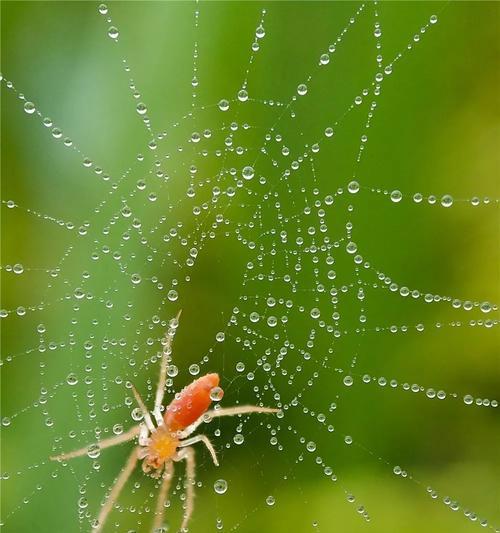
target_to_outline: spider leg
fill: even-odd
[[[144,417],[144,420],[150,432],[154,432],[156,428],[155,427],[151,418],[150,414],[141,397],[134,385],[132,383],[132,390],[137,403]]]
[[[165,504],[169,491],[172,478],[173,477],[174,467],[172,462],[168,461],[165,466],[165,470],[162,477],[163,477],[160,489],[155,513],[155,517],[154,522],[152,528],[152,533],[155,533],[158,529],[162,527],[164,519]]]
[[[93,533],[100,533],[111,510],[125,484],[136,465],[138,460],[138,453],[139,447],[135,447],[129,457],[123,469],[116,480],[107,499],[102,507],[97,519],[97,527],[93,529]]]
[[[242,406],[236,406],[232,407],[215,409],[208,411],[201,416],[183,431],[179,432],[179,437],[182,439],[187,437],[193,433],[202,422],[210,422],[213,417],[233,416],[241,414],[263,413],[268,414],[279,412],[279,409],[248,405],[244,405]]]
[[[147,427],[144,423],[140,423],[140,428],[138,442],[140,446],[148,446],[150,441],[149,437],[150,433]]]
[[[194,495],[195,473],[195,453],[193,448],[188,447],[178,452],[177,457],[173,460],[179,461],[184,459],[186,462],[186,501],[184,517],[182,522],[181,531],[186,531],[188,523],[194,509]]]
[[[139,425],[133,427],[123,434],[104,439],[98,442],[99,448],[102,449],[114,446],[133,439],[139,434],[140,430]],[[66,460],[81,456],[87,455],[88,453],[89,445],[84,447],[70,452],[60,454],[60,455],[50,457],[50,460],[55,460],[59,461]]]
[[[216,466],[219,466],[215,450],[209,438],[205,435],[197,435],[193,437],[180,442],[179,447],[183,447],[190,446],[198,442],[203,442],[209,451],[212,457],[213,461]]]
[[[162,357],[159,378],[157,386],[154,408],[153,412],[157,420],[163,421],[161,414],[161,408],[164,396],[168,362],[169,362],[172,351],[172,344],[175,333],[175,329],[169,325],[169,330],[168,330],[164,340],[162,353]],[[172,326],[177,326],[182,310],[180,310],[176,316],[171,322]]]

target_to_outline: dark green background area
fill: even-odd
[[[169,130],[169,151],[205,126],[213,128],[212,148],[222,147],[227,133],[219,129],[233,120],[258,126],[237,136],[255,159],[264,135],[281,113],[261,100],[288,101],[311,72],[308,94],[295,103],[295,119],[286,114],[277,128],[293,155],[302,152],[304,143],[322,139],[315,166],[319,198],[346,186],[354,174],[363,187],[357,195],[339,195],[326,216],[332,242],[345,237],[347,221],[353,224],[353,236],[363,257],[401,286],[475,302],[500,301],[498,202],[473,207],[465,198],[499,198],[499,4],[494,2],[379,2],[384,64],[406,51],[384,82],[369,132],[364,129],[371,96],[341,119],[333,140],[324,140],[323,129],[341,118],[361,89],[370,85],[376,71],[373,4],[368,2],[325,68],[317,65],[319,57],[335,40],[361,4],[346,2],[200,2],[199,30],[194,33],[194,4],[167,2],[108,2],[114,23],[120,30],[119,45],[109,40],[106,23],[93,2],[1,2],[1,73],[74,141],[86,156],[107,170],[114,182],[131,167],[117,194],[109,195],[109,185],[82,165],[83,156],[55,141],[37,118],[23,112],[23,102],[2,83],[2,200],[14,200],[20,209],[2,208],[2,266],[21,263],[28,269],[20,276],[2,269],[2,309],[46,303],[45,310],[2,319],[2,416],[12,417],[12,425],[2,428],[2,472],[9,474],[2,487],[2,517],[5,533],[87,531],[101,500],[126,458],[128,445],[101,453],[98,473],[86,456],[61,469],[46,460],[55,446],[70,449],[94,440],[94,428],[133,423],[124,400],[131,393],[114,378],[131,379],[150,401],[157,368],[142,364],[157,351],[162,324],[136,332],[137,324],[156,314],[164,321],[184,309],[176,341],[177,388],[189,382],[188,365],[210,355],[202,370],[220,372],[226,405],[255,401],[254,385],[264,386],[268,378],[255,362],[270,344],[261,337],[251,352],[236,339],[245,335],[240,325],[228,330],[225,343],[214,345],[215,332],[223,329],[236,305],[242,314],[253,311],[252,302],[238,302],[239,294],[293,298],[289,339],[301,347],[314,324],[308,313],[298,314],[296,306],[315,307],[313,291],[292,293],[281,281],[241,284],[247,263],[256,256],[234,236],[216,238],[204,247],[186,284],[169,262],[150,261],[136,234],[123,245],[122,234],[130,223],[119,219],[108,237],[101,230],[153,161],[146,147],[149,138],[136,113],[120,58],[126,56],[155,131]],[[220,453],[221,467],[216,469],[203,449],[198,450],[199,486],[191,532],[215,531],[218,517],[227,531],[416,532],[475,531],[481,526],[463,516],[465,507],[499,527],[498,409],[464,405],[462,397],[498,398],[498,328],[468,327],[469,319],[498,319],[498,312],[456,310],[447,302],[429,304],[380,289],[366,290],[367,328],[408,324],[410,332],[357,335],[359,303],[352,293],[340,299],[341,328],[352,332],[335,341],[327,365],[321,362],[334,340],[321,329],[309,362],[292,353],[285,364],[305,367],[291,386],[280,374],[274,380],[284,403],[303,392],[298,407],[287,410],[283,419],[252,418],[244,427],[245,443],[237,447],[232,441],[238,421],[225,420],[206,428]],[[163,231],[150,238],[154,247],[184,257],[186,249],[163,243],[161,236],[177,221],[196,234],[195,216],[185,194],[191,152],[172,158],[172,178],[166,190],[148,176],[148,191],[129,200],[147,230],[165,213],[169,218]],[[290,195],[265,157],[255,169],[267,175],[267,187],[251,182],[245,202],[262,203],[262,222],[280,231],[272,203],[258,196],[275,184],[287,216],[298,215],[303,235],[318,216],[303,214],[304,205],[315,202],[310,166],[292,175]],[[156,493],[154,482],[137,470],[120,500],[121,511],[112,514],[107,531],[148,531]],[[241,86],[261,9],[266,8],[265,35],[248,78],[251,101],[222,114],[214,105],[222,98],[233,99]],[[364,373],[459,394],[457,399],[429,399],[423,394],[360,382]],[[130,272],[141,272],[144,281],[135,288],[108,255],[88,260],[97,243],[121,252]],[[160,307],[162,294],[145,281],[155,275],[166,281],[179,278],[179,301]],[[358,283],[351,259],[343,250],[338,248],[337,286]],[[182,120],[191,108],[192,55],[195,38],[198,42],[198,104],[209,106]],[[91,274],[84,287],[97,296],[74,311],[73,292],[85,269]],[[253,209],[237,201],[224,213],[232,223],[248,224]],[[412,202],[413,192],[456,198],[451,208]],[[105,351],[83,348],[86,339],[125,339]],[[222,160],[211,157],[198,160],[203,177],[217,173]],[[305,253],[301,287],[314,288],[316,277]],[[167,514],[174,532],[181,516],[179,489]],[[90,223],[86,236],[42,218],[44,214],[79,226]],[[268,246],[272,238],[246,225],[242,236]],[[40,352],[37,324],[47,327],[46,341],[65,345]],[[403,200],[397,205],[368,188],[403,191]],[[357,353],[353,387],[344,387],[339,369],[347,371]],[[238,360],[257,370],[254,383],[235,371]],[[314,461],[320,455],[339,477],[333,483]],[[415,45],[413,38],[435,13],[440,18]],[[77,502],[86,485],[87,513],[79,523]],[[213,482],[222,477],[230,484],[225,495],[214,494]],[[336,432],[330,433],[310,413],[325,413]],[[355,164],[361,134],[369,134],[361,163]],[[270,444],[271,431],[277,428],[282,451]],[[410,473],[412,480],[392,474],[396,464]],[[79,384],[71,388],[65,381],[71,371],[79,376]],[[244,159],[231,153],[227,164],[240,168]],[[300,438],[317,443],[316,453],[308,453]],[[287,274],[285,263],[276,260],[276,278]],[[70,248],[57,277],[48,275]],[[461,505],[455,513],[442,500],[447,496]],[[328,296],[320,296],[319,307],[329,315]],[[363,505],[372,519],[367,524],[356,510]],[[271,143],[269,152],[281,162],[278,143]],[[97,214],[93,208],[109,196],[108,206]],[[114,300],[112,310],[100,305],[99,298]],[[143,151],[149,161],[142,167],[135,159]],[[315,370],[319,375],[311,388],[306,381]],[[440,494],[435,501],[426,491],[428,485]],[[155,204],[145,198],[153,190],[159,195]],[[273,393],[267,391],[262,400],[273,405]],[[277,500],[272,508],[264,502],[270,494]],[[344,445],[344,435],[352,435],[355,444]],[[425,332],[415,332],[416,323],[425,323]],[[434,327],[459,320],[461,326]],[[199,195],[209,201],[208,189]]]

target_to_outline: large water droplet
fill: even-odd
[[[219,109],[222,111],[227,111],[229,108],[229,101],[225,99],[221,99],[218,104]]]
[[[301,96],[303,96],[307,94],[307,90],[308,90],[307,86],[304,84],[300,84],[297,88],[297,93]]]
[[[118,30],[115,26],[111,26],[108,30],[108,36],[113,39],[115,40],[117,39],[119,35],[119,31]]]
[[[245,166],[242,171],[242,175],[244,179],[249,180],[253,178],[255,174],[254,169],[252,166]]]
[[[223,494],[227,491],[228,485],[226,480],[222,479],[219,479],[215,481],[214,485],[214,489],[217,494]]]
[[[32,102],[28,101],[24,103],[24,109],[27,114],[31,114],[35,113],[36,109],[35,106]]]
[[[210,399],[213,401],[219,401],[223,398],[224,392],[222,388],[217,386],[213,387],[210,391]]]
[[[147,108],[145,104],[141,102],[137,104],[136,108],[137,112],[141,115],[143,115],[147,113]]]
[[[390,195],[391,201],[395,203],[396,203],[400,202],[402,198],[402,194],[401,191],[397,190],[393,190]]]
[[[94,459],[98,458],[101,452],[101,450],[99,444],[95,443],[90,445],[87,450],[87,454],[89,458]]]
[[[76,385],[78,382],[78,378],[75,373],[71,373],[67,376],[66,380],[69,385]]]

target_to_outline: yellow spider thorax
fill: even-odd
[[[164,427],[160,427],[150,435],[150,442],[148,448],[148,458],[152,459],[150,463],[163,463],[169,459],[174,455],[179,444],[179,440],[169,430]]]

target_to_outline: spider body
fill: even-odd
[[[249,405],[220,408],[209,410],[212,401],[211,394],[215,389],[217,399],[221,399],[223,392],[219,387],[219,376],[215,373],[206,374],[185,387],[162,412],[168,364],[171,360],[171,346],[181,312],[171,321],[169,330],[164,340],[159,379],[156,392],[154,409],[150,413],[139,394],[132,384],[132,390],[144,417],[143,421],[126,432],[100,441],[98,445],[102,449],[117,445],[138,438],[138,445],[134,447],[124,467],[112,487],[92,528],[92,533],[100,533],[121,492],[138,461],[142,459],[142,471],[151,476],[160,479],[159,493],[152,530],[156,533],[164,524],[164,513],[175,462],[186,461],[186,497],[185,510],[181,530],[187,531],[188,523],[194,508],[195,458],[193,444],[201,442],[208,448],[215,466],[219,465],[215,450],[208,437],[202,434],[191,436],[201,423],[208,423],[215,417],[240,415],[255,413],[276,413],[279,409]],[[50,458],[53,460],[63,461],[88,454],[89,446]]]
[[[142,468],[144,472],[156,477],[161,476],[161,470],[165,462],[173,459],[181,442],[178,437],[179,433],[187,428],[206,413],[212,402],[211,391],[219,386],[219,376],[215,373],[210,373],[199,378],[184,388],[172,401],[166,408],[163,418],[164,425],[159,425],[149,438],[142,440],[145,445],[140,452],[140,457],[144,457]]]

